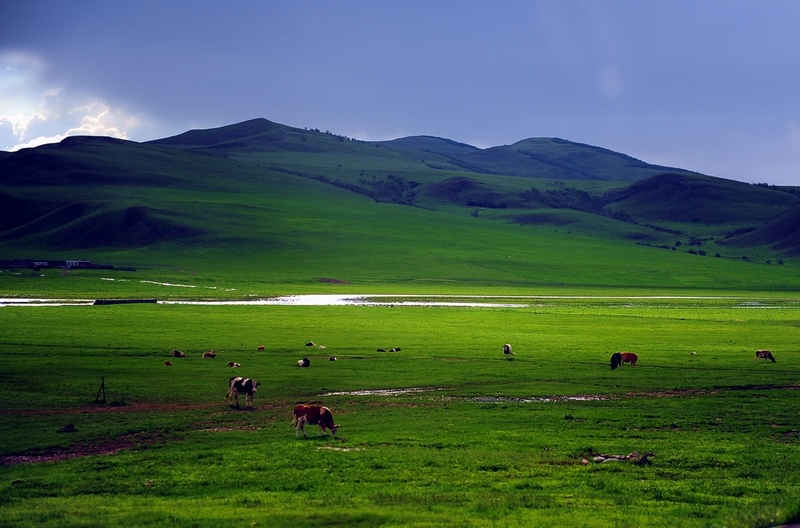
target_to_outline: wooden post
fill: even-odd
[[[95,403],[106,403],[105,382],[105,380],[103,376],[102,378],[101,385],[96,396]],[[102,400],[100,400],[100,396],[102,392]]]

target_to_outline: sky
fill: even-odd
[[[11,151],[57,141],[72,135],[107,135],[141,142],[260,117],[298,128],[315,128],[361,140],[384,140],[413,135],[439,136],[483,148],[511,144],[530,137],[556,137],[611,149],[649,162],[752,183],[800,186],[800,2],[793,0],[673,0],[658,2],[635,0],[409,0],[287,1],[129,0],[125,2],[84,0],[0,1],[0,150]]]

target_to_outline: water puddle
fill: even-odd
[[[617,399],[617,397],[609,395],[573,395],[571,396],[520,397],[494,396],[460,397],[441,397],[441,399],[454,400],[466,400],[481,403],[547,403],[566,402],[603,401]],[[377,389],[365,389],[361,390],[328,392],[320,396],[395,396],[433,392],[446,391],[451,389],[440,387],[411,387],[409,388]]]
[[[500,308],[524,308],[529,307],[531,303],[513,302],[492,302],[487,299],[498,299],[494,297],[474,296],[464,296],[460,298],[451,296],[442,296],[442,300],[435,300],[436,296],[379,294],[359,295],[317,294],[283,296],[265,299],[233,301],[160,301],[164,304],[234,305],[325,306],[377,306],[390,307],[399,306],[446,307],[477,307]]]
[[[42,299],[38,298],[34,299],[30,298],[0,298],[0,307],[11,306],[75,306],[92,305],[95,300],[67,299]]]
[[[414,387],[410,388],[382,389],[369,389],[350,391],[329,392],[321,396],[394,396],[436,391],[444,391],[449,389],[443,388],[438,388],[434,387],[430,388],[418,387]]]
[[[376,294],[300,294],[257,299],[235,300],[218,300],[214,299],[194,300],[158,300],[157,304],[215,306],[366,306],[389,307],[446,307],[469,308],[497,308],[516,309],[543,306],[543,302],[571,300],[581,300],[603,302],[611,300],[619,301],[656,300],[716,301],[725,299],[731,301],[736,308],[799,308],[800,303],[793,300],[767,300],[759,301],[736,298],[685,296],[560,296],[556,295],[522,296],[450,295]],[[91,305],[94,300],[31,298],[0,298],[0,306],[62,306]],[[196,288],[191,285],[140,281],[169,287]],[[233,291],[228,289],[218,288],[223,291]],[[625,307],[634,307],[630,303]],[[214,289],[218,287],[204,287]]]
[[[614,397],[607,395],[577,395],[575,396],[559,396],[526,398],[522,397],[485,396],[472,398],[472,400],[481,403],[552,403],[566,401],[575,401],[579,402],[588,401],[605,401],[615,399]]]

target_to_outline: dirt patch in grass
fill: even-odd
[[[740,385],[734,386],[718,387],[707,389],[675,389],[651,392],[629,392],[626,396],[635,397],[644,397],[665,398],[715,394],[726,392],[751,390],[756,391],[783,390],[800,390],[800,385],[790,384],[792,385]]]
[[[169,436],[159,432],[148,432],[125,435],[112,439],[99,440],[89,443],[74,444],[68,447],[51,448],[25,454],[0,456],[0,465],[11,465],[46,462],[56,462],[73,458],[97,455],[105,455],[114,454],[126,449],[130,449],[146,445],[164,444],[168,441],[179,441],[183,438],[173,436]]]
[[[0,415],[29,416],[66,415],[101,413],[158,412],[177,412],[214,409],[223,410],[235,410],[245,412],[249,412],[261,410],[275,410],[284,406],[273,404],[268,404],[251,407],[242,407],[238,408],[222,403],[194,403],[150,402],[136,402],[123,405],[92,405],[76,408],[50,409],[20,410],[0,410]]]
[[[0,466],[47,462],[56,462],[78,457],[114,454],[124,450],[137,448],[147,445],[154,445],[177,441],[182,441],[182,437],[174,433],[144,431],[111,438],[98,439],[85,442],[75,443],[67,447],[55,447],[29,451],[23,453],[0,456]],[[236,409],[225,404],[213,403],[191,404],[146,402],[123,405],[93,405],[79,408],[27,410],[17,411],[2,410],[0,415],[33,416],[71,416],[96,413],[128,413],[132,412],[171,413],[215,409],[219,411],[243,412],[266,411],[273,411],[277,409],[284,409],[284,405],[270,404],[249,408]],[[190,426],[187,430],[218,432],[250,430],[258,430],[253,425],[232,426],[216,426],[212,423],[205,422]],[[62,430],[67,431],[75,430],[70,423]]]

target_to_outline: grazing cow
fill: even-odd
[[[177,349],[173,349],[170,354],[174,357],[178,358],[182,358],[186,357],[185,353]]]
[[[263,345],[259,345],[257,348],[258,351],[263,351],[265,350],[265,346]]]
[[[306,358],[297,361],[298,368],[299,367],[310,367],[310,363],[311,365],[310,359]]]
[[[617,352],[612,354],[610,362],[612,370],[616,369],[620,365],[625,363],[629,363],[635,367],[638,360],[637,354],[628,352],[623,352],[621,353]]]
[[[771,351],[767,350],[757,350],[755,354],[755,358],[756,362],[759,359],[771,360],[772,362],[776,362],[776,361]]]
[[[211,350],[203,353],[202,357],[205,359],[211,359],[216,358],[216,354],[215,350]]]
[[[240,407],[238,396],[240,394],[245,394],[246,406],[251,407],[252,405],[253,396],[257,390],[260,383],[250,378],[238,377],[232,377],[229,381],[229,388],[226,397],[230,404],[232,398],[235,398],[237,408]]]
[[[242,366],[239,363],[231,361],[228,361],[227,364],[228,367],[233,368],[238,368]]]
[[[165,366],[171,366],[173,365],[171,361],[167,360],[165,360],[164,363]]]
[[[612,354],[610,361],[610,366],[612,370],[615,370],[622,362],[622,355],[618,352],[616,352]]]
[[[514,355],[511,344],[504,344],[503,347],[503,351],[506,356]]]
[[[329,408],[321,406],[301,404],[296,406],[293,411],[293,419],[291,425],[295,426],[296,434],[296,438],[299,438],[299,431],[303,431],[304,437],[308,438],[304,428],[306,423],[319,426],[318,434],[324,434],[326,429],[330,431],[331,436],[334,438],[340,425],[334,423],[333,415]]]
[[[630,363],[634,368],[638,359],[638,355],[634,353],[626,352],[621,352],[621,364]]]

